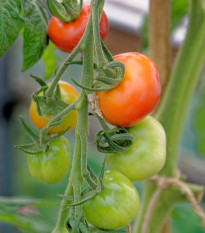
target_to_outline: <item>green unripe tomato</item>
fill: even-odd
[[[114,169],[119,171],[129,178],[130,180],[135,181],[141,181],[149,178],[156,174],[161,170],[164,165],[166,158],[166,137],[165,132],[163,128],[159,122],[151,116],[147,116],[145,119],[136,125],[128,129],[128,132],[134,136],[134,141],[128,151],[121,153],[107,154],[107,161],[106,159],[107,164],[110,169]]]
[[[51,184],[56,183],[62,179],[67,174],[70,164],[70,146],[67,140],[63,137],[59,137],[50,143],[47,151],[34,154],[27,154],[30,172],[31,172],[32,176],[41,182]]]
[[[89,223],[96,227],[104,229],[116,229],[124,227],[128,225],[136,216],[138,212],[140,202],[138,193],[131,181],[126,177],[118,171],[113,170],[105,172],[103,180],[104,190],[99,194],[98,194],[92,199],[86,202],[84,206],[85,217]]]

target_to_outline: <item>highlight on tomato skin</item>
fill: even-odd
[[[49,145],[48,150],[45,152],[41,152],[34,154],[27,154],[29,169],[32,176],[40,182],[48,184],[53,184],[58,182],[64,178],[68,172],[70,166],[71,156],[70,144],[69,143],[65,137],[59,137],[51,142]]]
[[[93,198],[85,202],[84,207],[84,211],[86,220],[94,226],[99,228],[106,229],[117,229],[125,227],[130,224],[137,214],[139,209],[140,201],[138,193],[134,185],[129,179],[119,172],[115,170],[105,171],[103,181],[104,186],[104,190]]]
[[[86,2],[84,3],[83,3],[81,12],[79,17],[74,21],[69,23],[65,23],[63,22],[59,19],[53,16],[50,21],[48,25],[48,35],[50,40],[62,51],[70,53],[76,46],[80,40],[83,35],[84,32],[89,18],[90,12],[90,3]],[[99,22],[100,35],[103,40],[107,34],[109,29],[109,25],[107,17],[104,11],[103,10],[101,17],[100,24]]]
[[[122,62],[125,66],[125,72],[124,77],[121,83],[116,87],[108,91],[98,92],[99,104],[102,114],[106,121],[113,125],[123,127],[129,127],[134,125],[138,123],[150,113],[151,113],[156,106],[160,98],[161,93],[161,89],[159,77],[159,73],[157,68],[153,61],[148,57],[140,53],[131,52],[129,53],[125,53],[114,56],[114,60]]]
[[[58,134],[66,130],[66,129],[70,130],[74,128],[76,126],[77,122],[77,110],[73,110],[67,114],[63,117],[62,122],[59,126],[51,127],[48,131],[49,134]],[[61,98],[64,102],[68,104],[72,104],[79,96],[78,92],[72,85],[67,82],[63,81],[59,81],[59,83],[61,94]],[[37,107],[36,103],[32,100],[31,99],[30,110],[29,108],[30,117],[32,121],[35,125],[37,127],[40,129],[44,128],[54,116],[50,115],[40,116],[37,111]],[[49,83],[48,86],[50,85]]]

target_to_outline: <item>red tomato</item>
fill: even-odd
[[[99,106],[104,117],[106,121],[114,125],[124,127],[129,127],[134,125],[140,121],[154,109],[160,98],[161,90],[158,70],[156,66],[151,59],[144,55],[139,53],[123,53],[125,54],[120,54],[114,57],[114,60],[122,62],[125,66],[125,72],[124,77],[121,83],[116,87],[108,91],[101,92],[97,93],[99,100]]]
[[[83,3],[82,9],[79,17],[74,21],[69,23],[65,23],[63,22],[59,19],[55,17],[52,17],[48,25],[48,35],[51,41],[61,50],[65,52],[69,52],[70,53],[75,47],[78,43],[82,36],[85,30],[88,20],[90,13],[90,3]],[[108,31],[109,26],[107,17],[104,11],[103,11],[99,25],[101,38],[104,39]]]

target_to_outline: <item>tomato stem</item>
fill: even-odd
[[[87,168],[87,146],[88,126],[88,103],[87,96],[85,90],[82,90],[81,97],[82,95],[82,102],[80,106],[79,107],[79,123],[78,121],[80,135],[81,139],[82,151],[81,159],[82,175],[83,177],[91,188],[94,189],[96,188],[96,184],[94,180],[91,178],[90,173]],[[87,45],[83,51],[83,72],[81,81],[82,85],[89,87],[91,87],[94,79],[94,68],[93,64],[94,60],[94,50],[93,39],[93,35],[92,28],[90,32],[87,36],[86,39],[86,45]],[[90,25],[92,26],[92,21],[90,21]]]
[[[81,167],[80,163],[81,157],[81,143],[79,134],[76,129],[76,133],[75,150],[72,165],[71,173],[69,178],[69,182],[64,194],[64,196],[70,196],[74,193],[74,201],[79,201],[80,197],[79,195],[80,191],[81,181]],[[69,208],[66,206],[72,203],[64,198],[61,203],[58,219],[56,226],[52,232],[53,233],[66,233],[67,231],[65,224],[68,217],[69,212]],[[77,208],[76,206],[76,215],[80,214],[81,208],[82,207]]]
[[[98,115],[96,116],[100,124],[104,131],[106,131],[110,130],[109,126],[107,125],[104,119],[103,119]]]
[[[99,10],[101,7],[102,1],[100,0],[96,0],[98,1],[92,1],[91,5],[91,10],[93,26],[94,40],[96,54],[97,60],[98,68],[103,68],[108,62],[104,54],[102,47],[101,39],[100,35],[99,26],[99,22],[101,14],[100,12],[99,14]],[[101,11],[102,13],[102,10]]]
[[[76,130],[76,141],[73,162],[71,173],[68,185],[65,192],[65,196],[71,195],[70,194],[73,189],[74,203],[77,203],[81,201],[81,190],[82,176],[91,188],[91,189],[95,190],[97,186],[96,181],[91,175],[90,171],[87,165],[87,147],[88,125],[88,102],[87,95],[91,92],[82,90],[80,96],[77,101],[64,110],[67,111],[75,108],[78,112],[78,120]],[[62,67],[59,70],[52,84],[47,92],[48,96],[52,94],[60,78],[70,63],[77,53],[81,50],[83,51],[83,71],[81,80],[81,84],[89,88],[93,86],[92,85],[94,80],[94,47],[93,34],[92,15],[90,14],[89,20],[84,34],[76,48],[74,50],[66,60]],[[68,209],[64,211],[59,213],[58,221],[56,227],[52,233],[62,233],[64,228],[65,223],[68,216],[69,211]],[[75,207],[75,217],[79,218],[82,211],[82,205],[80,205]],[[53,122],[61,119],[65,112],[60,114],[59,114],[54,118]],[[70,202],[63,200],[61,204],[61,208]],[[48,129],[44,129],[42,133],[46,133]]]
[[[74,175],[72,178],[73,191],[74,197],[74,203],[80,202],[81,200],[81,186],[82,182],[81,173],[81,159],[82,147],[81,142],[80,133],[78,129],[77,128],[75,133],[76,135],[76,142],[74,156],[75,160],[73,165],[75,170],[74,171]],[[80,214],[82,211],[82,205],[80,205],[75,207],[75,217],[77,218]],[[78,159],[78,160],[76,159],[77,157]]]
[[[75,110],[75,105],[77,104],[78,100],[78,98],[75,102],[68,106],[62,111],[53,118],[40,132],[40,144],[43,144],[45,142],[45,138],[49,129],[54,126],[52,125],[57,122],[57,123],[61,121],[64,116],[73,110]]]
[[[57,85],[60,79],[66,70],[78,53],[84,49],[85,45],[86,37],[89,36],[90,33],[92,33],[92,18],[91,13],[84,33],[79,42],[72,52],[69,55],[63,64],[59,69],[56,74],[56,75],[53,80],[51,84],[46,92],[46,94],[48,97],[52,96]]]

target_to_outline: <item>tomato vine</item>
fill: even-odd
[[[70,148],[68,142],[62,136],[76,125],[75,132],[75,147],[71,170],[67,186],[61,202],[57,223],[52,233],[122,232],[118,229],[125,227],[136,217],[140,204],[138,193],[131,181],[139,181],[148,179],[159,172],[164,176],[176,176],[177,148],[183,120],[189,99],[205,58],[204,37],[205,19],[204,0],[197,3],[192,0],[191,10],[190,25],[185,43],[180,53],[166,91],[156,113],[159,122],[152,117],[147,115],[151,113],[159,101],[161,91],[158,70],[154,63],[147,56],[137,53],[124,53],[113,57],[102,40],[108,30],[108,22],[103,10],[104,0],[91,0],[90,4],[75,0],[65,0],[60,2],[56,0],[47,0],[47,5],[53,17],[48,25],[48,35],[59,49],[70,53],[63,64],[56,72],[50,84],[35,76],[31,75],[40,87],[32,96],[30,111],[31,119],[40,130],[32,130],[22,118],[22,125],[33,142],[28,144],[15,146],[27,153],[31,172],[40,182],[53,183],[57,182],[65,176],[70,163]],[[23,70],[27,69],[40,59],[48,43],[47,32],[48,19],[43,3],[39,0],[30,1],[26,0],[10,1],[17,23],[17,27],[12,36],[3,23],[0,32],[0,36],[5,28],[4,37],[10,39],[1,46],[0,55],[2,55],[16,39],[20,31],[24,26],[24,59]],[[149,233],[159,232],[174,203],[187,199],[180,191],[168,186],[167,190],[160,190],[159,201],[152,215],[159,217],[160,221],[151,221]],[[107,153],[98,177],[88,165],[88,144],[87,140],[89,131],[88,122],[90,103],[92,108],[92,115],[96,116],[102,128],[96,135],[96,146],[99,152]],[[155,183],[148,181],[145,185],[142,204],[139,215],[133,229],[135,233],[141,233],[145,213],[152,195],[157,188]],[[73,78],[73,83],[82,89],[80,94],[69,84],[61,81],[63,74],[72,65],[82,65],[82,74],[80,84]],[[190,190],[197,194],[201,191],[201,187],[190,186]],[[11,5],[4,1],[4,9],[9,10]],[[194,61],[186,56],[187,50],[194,57]],[[78,61],[74,60],[80,52],[83,60]],[[201,21],[199,31],[192,29]],[[73,31],[72,27],[76,24],[80,32]],[[162,203],[166,202],[168,210],[164,211]],[[106,163],[111,170],[104,172]],[[82,182],[86,183],[86,188],[82,190]],[[39,30],[33,30],[32,25],[36,25]],[[14,25],[13,21],[8,21],[10,27]],[[192,35],[197,33],[197,37],[193,39]],[[57,22],[57,27],[54,23],[54,18]],[[58,25],[61,29],[66,31],[59,31]],[[33,39],[33,46],[29,46]],[[70,37],[71,32],[74,39]],[[166,138],[165,131],[167,135],[167,147]]]

